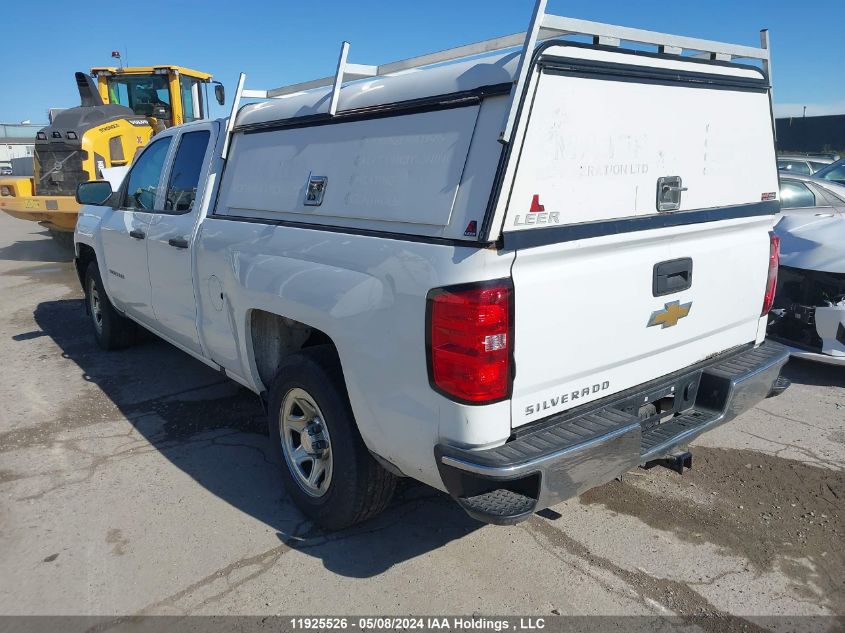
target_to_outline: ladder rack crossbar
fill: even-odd
[[[769,60],[769,51],[765,48],[727,44],[715,41],[678,36],[545,14],[537,37],[538,41],[561,37],[580,35],[654,46],[665,51],[680,54],[690,53],[690,57],[716,57],[734,59],[750,59]],[[404,71],[475,56],[519,46],[525,41],[526,33],[522,32],[465,45],[441,51],[378,65],[369,65],[346,63],[343,69],[344,81],[384,76]],[[335,84],[335,75],[276,88],[265,91],[268,98],[287,95]]]
[[[764,48],[730,44],[716,41],[680,36],[645,30],[612,25],[553,15],[544,15],[541,26],[564,35],[580,35],[612,38],[622,41],[659,47],[667,47],[685,52],[728,55],[733,59],[748,59],[769,60],[769,51]]]
[[[764,71],[770,76],[771,61],[768,32],[762,30],[759,47],[732,44],[559,16],[545,13],[547,0],[536,0],[528,31],[499,37],[379,65],[354,64],[347,61],[349,43],[343,41],[335,75],[266,90],[242,89],[242,79],[237,97],[266,99],[282,97],[324,87],[331,87],[328,113],[331,117],[338,111],[341,88],[344,82],[367,78],[381,77],[429,66],[520,47],[519,63],[511,93],[511,101],[500,138],[503,143],[508,143],[512,135],[519,89],[524,85],[533,52],[539,41],[570,36],[584,36],[592,38],[593,43],[620,48],[623,42],[636,45],[655,46],[658,53],[722,61],[747,60],[760,60]]]

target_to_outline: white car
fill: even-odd
[[[781,255],[777,291],[768,331],[772,338],[788,345],[792,356],[835,365],[845,365],[845,246],[845,186],[826,180],[794,175],[781,175],[781,192],[783,216],[774,229],[780,239]]]
[[[540,14],[524,38],[523,54],[489,50],[519,43],[513,37],[377,67],[347,64],[348,44],[343,46],[335,79],[265,91],[238,89],[229,120],[199,122],[168,129],[151,140],[114,194],[108,182],[80,184],[75,259],[97,341],[107,350],[127,346],[140,325],[260,395],[269,413],[270,435],[288,494],[307,516],[328,529],[342,528],[375,515],[388,504],[397,476],[411,477],[449,493],[472,517],[492,523],[512,523],[653,460],[668,458],[688,464],[688,441],[752,407],[770,393],[788,354],[783,346],[763,340],[777,272],[777,243],[770,233],[779,204],[768,79],[759,68],[725,61],[733,56],[769,61],[768,50],[696,40]],[[595,36],[596,46],[556,39],[535,43],[541,32]],[[237,108],[241,95],[266,100]],[[622,47],[623,39],[641,43],[638,50]]]

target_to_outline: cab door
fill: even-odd
[[[146,239],[152,215],[163,195],[162,175],[173,138],[166,136],[157,139],[146,147],[134,163],[119,192],[120,200],[119,207],[105,214],[101,223],[100,234],[105,264],[102,275],[109,297],[116,307],[138,321],[149,324],[154,322],[147,257]]]
[[[165,188],[163,210],[157,211],[151,219],[147,244],[152,305],[157,322],[157,330],[173,342],[196,353],[202,353],[196,325],[197,312],[196,299],[194,294],[192,246],[201,214],[203,193],[212,153],[210,149],[215,123],[190,126],[179,134],[174,141],[175,149]]]

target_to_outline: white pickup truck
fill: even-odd
[[[779,202],[765,39],[762,48],[729,45],[546,15],[540,0],[528,33],[380,66],[349,64],[344,42],[335,77],[270,91],[244,90],[242,75],[230,118],[174,127],[152,139],[115,193],[107,182],[82,183],[76,195],[83,206],[75,235],[76,263],[97,342],[107,350],[127,346],[140,325],[260,395],[268,411],[271,438],[286,488],[307,517],[333,530],[370,518],[386,506],[399,476],[408,476],[447,492],[473,517],[490,523],[512,523],[647,463],[677,455],[690,440],[753,406],[771,392],[788,355],[782,346],[763,340],[777,274],[777,239],[770,233]],[[591,36],[593,44],[562,39],[572,33]],[[236,109],[242,96],[260,100]],[[762,60],[762,69],[735,59]]]

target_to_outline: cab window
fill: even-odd
[[[176,213],[187,213],[192,210],[196,197],[201,171],[210,137],[209,130],[190,132],[182,134],[173,164],[166,194],[165,211]]]
[[[812,207],[816,206],[816,198],[812,191],[803,183],[792,180],[782,180],[780,190],[781,201],[784,208],[797,208]]]
[[[165,161],[172,138],[166,137],[155,141],[149,145],[138,158],[128,175],[126,191],[122,207],[128,209],[149,211],[154,209],[156,195]]]

